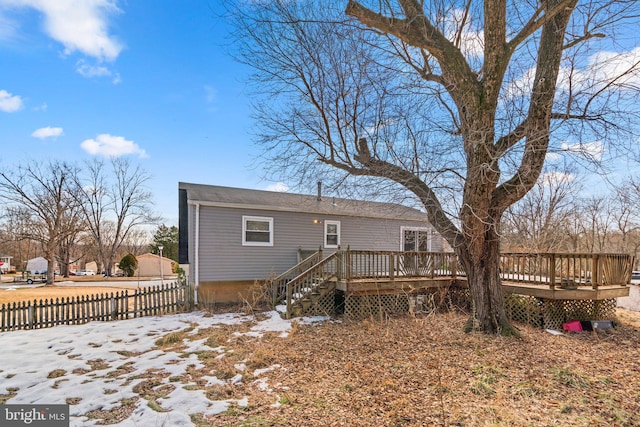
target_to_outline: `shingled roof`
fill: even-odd
[[[179,182],[179,188],[187,191],[188,202],[209,206],[277,211],[300,212],[327,215],[412,220],[423,222],[427,220],[425,213],[413,208],[393,203],[357,200],[313,195],[308,195],[218,186]]]

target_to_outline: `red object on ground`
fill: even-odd
[[[569,332],[582,332],[583,330],[582,326],[580,321],[576,320],[574,320],[563,324],[563,330]]]

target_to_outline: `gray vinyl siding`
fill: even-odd
[[[341,241],[341,249],[364,250],[385,250],[396,251],[400,249],[400,231],[402,226],[419,227],[430,227],[426,221],[404,220],[323,215],[307,213],[271,211],[255,209],[225,208],[200,205],[199,274],[200,281],[226,281],[263,279],[271,273],[280,274],[296,264],[298,249],[317,250],[324,244],[324,220],[340,221]],[[273,246],[242,246],[242,226],[243,216],[256,216],[273,218],[274,224]],[[195,209],[193,204],[190,208],[190,229],[195,231]],[[193,263],[195,236],[191,232],[190,255]],[[325,256],[336,250],[323,248]],[[438,250],[442,247],[434,242],[432,249]]]

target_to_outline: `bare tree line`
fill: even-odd
[[[99,269],[109,276],[122,248],[131,249],[139,247],[143,234],[148,242],[150,240],[139,226],[157,223],[159,218],[152,211],[153,202],[152,195],[145,186],[150,177],[144,170],[123,158],[113,158],[108,163],[101,160],[95,160],[81,167],[67,162],[56,160],[45,162],[24,162],[13,169],[3,168],[0,172],[0,206],[2,210],[2,220],[0,224],[5,250],[12,250],[17,262],[21,264],[34,255],[40,253],[48,260],[47,283],[53,283],[56,262],[60,267],[60,273],[66,277],[69,273],[69,266],[78,262],[96,261]]]
[[[637,178],[631,177],[620,183],[610,185],[608,190],[586,196],[582,183],[584,176],[565,170],[549,169],[529,193],[519,202],[506,211],[502,224],[502,251],[524,252],[616,253],[626,253],[636,257],[636,265],[640,260],[640,183]]]

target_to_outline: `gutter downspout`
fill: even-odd
[[[194,305],[198,304],[199,273],[199,251],[200,229],[200,203],[196,201],[195,206],[195,227],[194,258],[195,256],[194,263],[195,270],[194,275]]]

